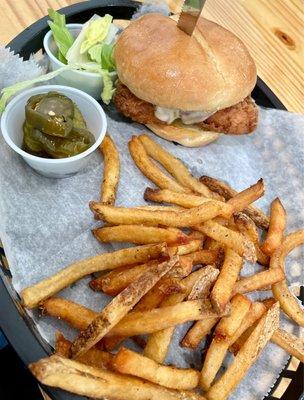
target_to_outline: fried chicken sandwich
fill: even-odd
[[[116,44],[114,54],[119,81],[117,87],[114,100],[117,109],[132,120],[146,125],[159,136],[190,147],[200,146],[218,137],[221,133],[238,135],[252,132],[256,128],[258,117],[257,107],[251,97],[251,93],[256,83],[257,76],[255,64],[246,47],[235,35],[217,24],[203,18],[199,19],[196,29],[191,37],[179,29],[173,19],[157,14],[150,13],[135,20],[121,33]]]

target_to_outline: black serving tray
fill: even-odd
[[[21,304],[19,295],[14,289],[11,283],[11,275],[5,259],[5,255],[0,241],[0,326],[8,340],[26,365],[50,354],[53,349],[39,334],[32,320],[25,312]],[[84,23],[94,14],[103,15],[107,13],[118,19],[129,19],[140,4],[134,1],[124,0],[92,0],[66,7],[60,10],[66,17],[68,23]],[[47,17],[44,17],[27,28],[8,44],[11,49],[26,59],[33,53],[37,52],[42,48],[43,38],[48,30]],[[303,390],[302,380],[303,376],[303,364],[299,365],[297,371],[288,370],[288,364],[281,374],[270,394],[264,398],[268,400],[274,400],[278,398],[271,396],[284,377],[291,379],[291,381],[281,400],[299,400]],[[286,109],[280,101],[259,77],[257,84],[253,92],[253,97],[260,106],[280,109]],[[45,392],[54,400],[74,400],[82,398],[60,390],[44,387]]]

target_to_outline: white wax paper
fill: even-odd
[[[13,285],[17,291],[54,273],[72,262],[100,253],[110,251],[121,246],[103,245],[96,241],[90,230],[101,223],[94,220],[88,206],[89,201],[98,199],[103,169],[102,156],[96,151],[86,169],[74,176],[60,180],[46,178],[37,174],[23,162],[21,158],[8,147],[0,136],[0,236],[3,242],[13,277]],[[304,226],[303,160],[303,147],[304,117],[281,111],[260,109],[260,123],[255,133],[245,136],[223,136],[216,142],[202,148],[192,149],[177,146],[148,133],[166,148],[185,162],[195,176],[208,175],[228,181],[239,191],[254,183],[262,176],[265,180],[266,194],[257,204],[267,212],[269,204],[278,195],[288,212],[288,233]],[[132,135],[148,131],[141,125],[115,121],[109,117],[108,129],[119,149],[121,161],[121,175],[117,198],[117,205],[133,206],[144,204],[143,193],[147,186],[153,187],[152,183],[143,176],[134,164],[129,154],[127,145]],[[262,399],[274,383],[288,359],[288,354],[273,344],[268,344],[257,362],[231,397],[231,399]],[[62,291],[59,295],[69,298],[95,310],[102,309],[110,297],[91,291],[88,286],[89,277]],[[178,344],[186,328],[180,326],[176,331],[167,360],[181,367],[192,365],[201,368],[201,351],[192,351],[181,348]],[[74,338],[75,332],[64,323],[48,317],[38,317],[36,310],[32,315],[42,336],[52,344],[55,330],[61,329],[68,338]],[[304,254],[298,249],[288,257],[287,272],[290,283],[297,285],[304,281],[301,263]],[[282,327],[298,335],[298,329],[282,317]],[[254,268],[247,264],[243,271],[244,275],[254,272]]]

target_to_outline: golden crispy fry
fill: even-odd
[[[243,210],[252,203],[264,195],[264,191],[265,191],[263,179],[260,179],[257,183],[242,191],[237,194],[227,201],[228,204],[231,205],[234,210],[234,212],[238,212]]]
[[[181,369],[169,366],[162,365],[147,357],[125,348],[121,348],[118,353],[113,357],[112,366],[114,370],[121,373],[135,376],[168,388],[183,390],[190,390],[195,388],[198,386],[199,378],[199,372],[193,369]]]
[[[279,304],[275,304],[272,308],[268,310],[260,320],[256,327],[225,372],[215,383],[209,390],[207,394],[208,400],[226,400],[228,397],[245,375],[253,363],[254,363],[274,332],[279,327]]]
[[[100,350],[96,348],[93,348],[78,358],[77,357],[77,361],[90,366],[99,368],[112,369],[112,363],[113,355],[107,352]],[[58,332],[56,333],[55,354],[64,357],[69,358],[70,350],[72,343],[64,337],[62,333]]]
[[[96,278],[90,282],[90,287],[94,290],[99,291],[103,291],[108,294],[112,295],[116,295],[135,279],[143,272],[148,268],[151,263],[148,263],[148,265],[136,266],[124,266],[120,268],[114,270],[103,276]],[[170,255],[183,255],[194,252],[200,249],[202,245],[200,240],[192,240],[187,244],[168,248]],[[179,261],[182,262],[183,258]]]
[[[171,306],[181,302],[190,295],[196,282],[202,282],[200,289],[200,293],[209,291],[211,286],[218,276],[218,272],[214,267],[208,266],[194,272],[182,280],[184,291],[183,293],[175,294],[172,295],[163,301],[161,305],[163,307]],[[174,332],[175,326],[160,330],[150,335],[144,350],[144,355],[160,363],[164,362]]]
[[[193,230],[188,234],[189,239],[192,240],[201,240],[203,242],[205,239],[206,238],[205,235],[200,232]]]
[[[280,267],[275,269],[265,270],[253,275],[246,277],[242,278],[236,282],[232,293],[246,293],[266,288],[270,285],[284,280],[285,276],[284,272]]]
[[[104,158],[104,168],[103,181],[101,187],[101,194],[100,201],[106,204],[113,205],[115,202],[116,192],[119,180],[120,172],[120,166],[119,153],[114,142],[108,133],[99,147],[99,148]]]
[[[228,200],[232,198],[239,193],[233,189],[227,184],[222,181],[206,176],[200,177],[200,181],[204,183],[208,188],[217,193],[221,196]],[[251,205],[245,207],[243,211],[254,221],[257,226],[265,230],[267,230],[269,226],[269,218],[259,209]]]
[[[149,270],[152,266],[161,261],[159,258],[157,261],[152,261],[148,263],[143,264],[134,266],[129,266],[116,269],[91,281],[90,286],[93,290],[98,291],[102,291],[107,294],[114,296],[118,294],[143,273]],[[172,272],[171,277],[183,277],[187,275],[191,272],[192,264],[190,265],[188,261],[185,257],[186,256],[182,256]],[[169,288],[173,283],[173,279],[170,279],[167,285]],[[166,285],[166,281],[162,279],[162,283]],[[175,282],[174,286],[177,288],[177,283]]]
[[[175,228],[166,228],[152,227],[133,225],[117,225],[119,226],[114,226],[98,228],[93,230],[93,233],[97,239],[101,242],[109,243],[110,242],[125,242],[137,244],[149,244],[156,243],[165,242],[169,244],[183,244],[188,243],[189,239],[186,234],[179,230]]]
[[[271,338],[271,341],[279,346],[289,353],[291,355],[297,358],[303,363],[304,363],[304,340],[303,338],[299,338],[292,334],[282,329],[277,329],[273,334]]]
[[[185,256],[185,258],[191,261],[192,265],[206,264],[215,264],[217,260],[218,255],[218,251],[210,250],[200,250],[189,254]]]
[[[108,333],[107,337],[112,337],[117,336],[126,337],[151,333],[189,321],[221,316],[214,312],[209,301],[203,300],[194,300],[188,301],[171,306],[159,308],[144,312],[136,311],[132,312],[127,315]],[[49,298],[42,305],[44,313],[58,318],[65,321],[73,327],[80,330],[86,329],[89,324],[98,316],[98,313],[85,307],[66,299],[58,298]]]
[[[109,371],[88,366],[79,362],[54,355],[29,365],[29,369],[39,382],[45,385],[59,388],[83,396],[97,399],[122,400],[205,400],[205,398],[192,392],[180,391],[165,388],[137,378],[123,375]]]
[[[134,311],[125,316],[106,336],[122,336],[127,337],[137,335],[149,334],[190,321],[222,316],[216,313],[215,313],[209,300],[198,300],[185,301],[171,306],[163,307],[144,312]]]
[[[194,239],[196,240],[191,240],[188,244],[182,245],[177,246],[175,249],[172,247],[168,247],[168,250],[169,254],[173,254],[182,255],[188,254],[199,250],[202,248],[202,241],[199,239]],[[176,252],[174,252],[175,250],[176,248]]]
[[[194,226],[217,216],[221,210],[219,203],[211,202],[207,202],[198,207],[196,207],[183,211],[154,211],[123,207],[117,207],[104,205],[96,202],[90,202],[90,207],[97,217],[105,222],[116,225],[128,225],[133,224],[154,226],[185,227]]]
[[[148,155],[161,164],[181,185],[187,188],[191,189],[191,191],[202,194],[206,197],[214,198],[218,198],[218,196],[214,196],[212,192],[202,183],[197,179],[192,176],[186,166],[180,160],[175,157],[147,135],[144,134],[139,136],[139,138],[143,145]]]
[[[230,339],[229,349],[233,354],[237,354],[237,353],[244,343],[246,341],[240,340],[245,332],[251,327],[256,325],[255,323],[260,319],[267,310],[264,304],[260,302],[253,302],[248,312],[244,318],[241,325]],[[272,307],[274,303],[270,306]]]
[[[47,315],[55,317],[66,322],[73,327],[79,330],[83,330],[97,317],[98,313],[81,305],[70,300],[64,298],[54,297],[50,297],[43,302],[40,306],[40,310],[42,313],[42,315]]]
[[[139,302],[134,308],[135,311],[143,311],[150,310],[159,306],[165,298],[174,293],[184,293],[185,287],[180,279],[184,278],[190,274],[192,270],[192,262],[185,256],[180,256],[178,264],[161,279]]]
[[[143,145],[138,137],[133,136],[129,144],[129,150],[132,157],[135,163],[142,173],[156,185],[160,188],[164,189],[168,189],[172,190],[176,192],[187,193],[191,192],[191,190],[184,187],[177,182],[173,179],[161,171],[161,169],[149,158]]]
[[[195,229],[201,232],[215,240],[221,243],[222,246],[226,246],[234,250],[235,252],[249,261],[255,263],[256,259],[255,245],[246,237],[241,234],[223,226],[214,221],[208,221],[203,224],[196,226]]]
[[[231,311],[230,315],[222,318],[215,329],[214,337],[207,352],[201,373],[200,384],[201,388],[205,391],[209,389],[216,375],[222,364],[229,346],[230,337],[234,334],[241,324],[243,319],[249,310],[251,303],[245,296],[237,295],[231,299]]]
[[[215,240],[210,237],[206,237],[205,241],[204,242],[203,248],[207,250],[216,251],[218,251],[223,250],[224,246],[219,242]]]
[[[279,282],[272,285],[272,291],[275,299],[280,302],[281,309],[292,319],[301,326],[304,326],[304,312],[295,298],[290,291],[287,284],[286,280]],[[281,244],[273,254],[270,261],[270,269],[281,268],[284,272],[285,268],[285,257],[296,247],[304,243],[304,230],[300,230],[286,236]]]
[[[229,218],[234,211],[232,206],[227,203],[217,200],[213,200],[209,198],[193,194],[177,193],[164,188],[164,190],[147,188],[144,194],[144,199],[156,202],[162,202],[175,204],[182,207],[186,208],[190,208],[197,207],[207,202],[211,201],[219,204],[222,208],[221,215]]]
[[[230,300],[232,296],[233,290],[238,277],[240,271],[243,265],[243,261],[241,257],[232,250],[230,248],[226,248],[225,253],[225,258],[218,278],[211,292],[210,298],[212,303],[216,310],[220,310],[223,311]]]
[[[148,261],[168,254],[166,244],[162,243],[163,244],[158,244],[142,246],[124,249],[95,256],[77,262],[61,270],[52,276],[43,280],[35,285],[24,289],[21,293],[24,305],[29,308],[32,308],[36,306],[42,301],[87,275],[100,271],[117,268],[126,265],[134,264]]]
[[[261,250],[267,255],[271,256],[275,250],[279,247],[282,241],[284,232],[286,225],[286,212],[279,198],[276,198],[271,204],[270,218],[270,222],[268,231],[264,242],[261,247]]]
[[[268,255],[264,254],[260,247],[260,243],[259,236],[256,226],[252,219],[242,212],[234,213],[234,222],[238,230],[246,236],[253,242],[255,246],[257,259],[258,263],[264,266],[269,266],[269,259]]]
[[[194,349],[198,347],[198,346],[205,337],[206,335],[210,333],[211,330],[219,320],[218,316],[214,318],[212,318],[195,322],[194,324],[189,330],[181,342],[181,346],[189,348]]]
[[[140,210],[160,211],[182,211],[186,209],[183,207],[170,205],[172,206],[166,205],[168,206],[162,205],[143,205],[141,206],[137,206],[133,208]],[[209,200],[210,202],[210,199]]]
[[[214,336],[220,341],[226,338],[232,337],[240,325],[240,319],[242,320],[245,316],[249,310],[251,303],[247,297],[240,294],[235,294],[231,300],[231,310],[228,316],[224,316],[217,325]]]
[[[178,260],[178,255],[169,260],[152,267],[133,282],[110,302],[92,322],[85,330],[80,333],[78,337],[73,343],[71,349],[71,356],[74,358],[78,357],[83,354],[91,348],[115,326],[134,306],[170,269],[174,267]]]
[[[114,296],[118,294],[134,281],[140,277],[140,275],[147,271],[157,264],[159,264],[160,260],[155,260],[147,263],[134,266],[121,267],[110,272],[95,279],[90,282],[90,286],[93,290],[97,291],[101,291],[109,295]]]

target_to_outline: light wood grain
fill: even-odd
[[[304,113],[304,42],[303,38],[304,26],[303,0],[207,0],[203,12],[204,16],[228,28],[241,38],[248,47],[257,64],[259,77],[267,84],[290,111]],[[0,0],[0,43],[4,44],[8,42],[25,28],[46,14],[49,7],[56,9],[78,2],[77,0]],[[180,8],[181,0],[168,0],[172,10],[176,13]]]

